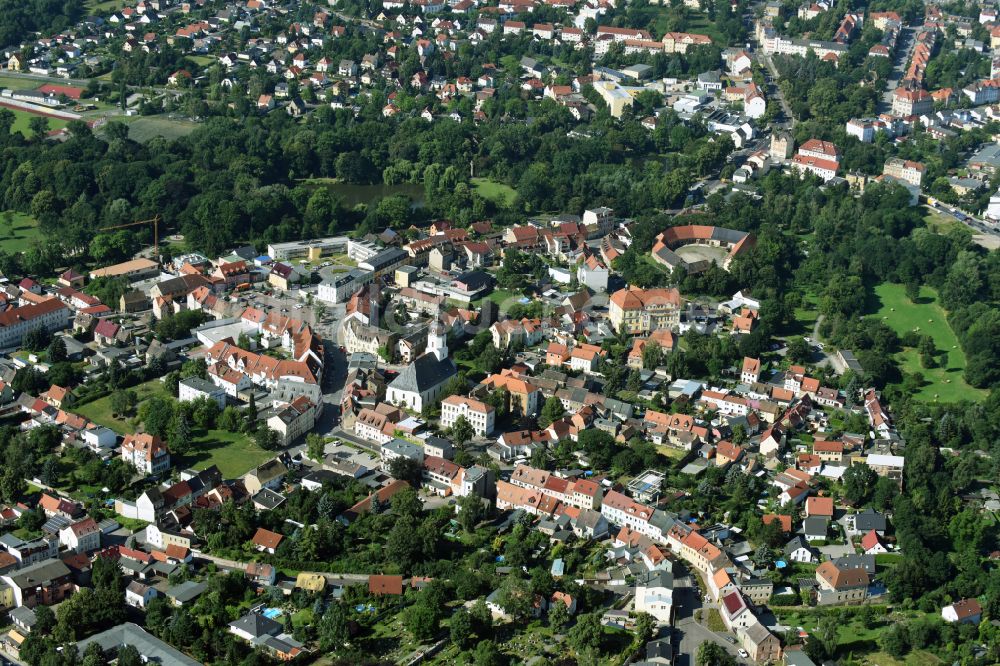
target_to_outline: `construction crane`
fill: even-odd
[[[160,221],[160,217],[157,213],[154,218],[101,228],[98,231],[106,231],[120,229],[130,227],[152,224],[154,236],[154,256],[158,258],[159,256],[158,245],[158,225]]]

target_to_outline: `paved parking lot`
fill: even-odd
[[[679,642],[678,654],[674,666],[695,666],[698,647],[702,644],[708,642],[714,642],[721,646],[730,654],[739,661],[738,648],[724,639],[722,635],[715,633],[691,619],[683,621],[676,626],[675,633]]]

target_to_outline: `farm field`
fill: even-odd
[[[922,367],[917,349],[907,348],[898,354],[901,367],[907,373],[921,372],[926,382],[916,397],[930,401],[954,402],[961,400],[981,400],[985,395],[985,391],[971,387],[964,381],[963,374],[966,364],[966,360],[957,338],[947,322],[945,310],[939,305],[936,291],[928,287],[921,287],[919,303],[912,303],[906,295],[904,285],[886,283],[875,287],[877,306],[873,314],[899,334],[914,330],[932,337],[938,350],[945,352],[939,367],[928,369]]]
[[[23,252],[30,248],[32,244],[41,238],[41,232],[35,219],[29,215],[13,211],[8,211],[0,214],[0,250],[14,253]]]

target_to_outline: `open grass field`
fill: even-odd
[[[924,400],[948,402],[963,400],[981,400],[987,392],[968,386],[962,376],[967,362],[955,334],[947,323],[945,310],[938,304],[937,292],[929,287],[921,287],[919,303],[912,303],[906,295],[903,285],[886,283],[876,287],[874,314],[899,334],[914,330],[930,336],[934,341],[936,348],[943,353],[939,368],[923,369],[917,349],[906,348],[897,356],[902,370],[909,373],[921,372],[926,382],[917,397]]]
[[[724,45],[728,43],[728,39],[721,33],[712,21],[702,12],[690,12],[689,19],[685,32],[705,35],[711,38],[715,44]],[[661,31],[659,21],[657,27],[657,34],[661,34],[667,32],[665,23]],[[667,18],[664,16],[660,21],[665,22]]]
[[[111,12],[123,8],[126,4],[124,0],[88,0],[85,4],[88,11],[92,13],[103,12]]]
[[[203,56],[189,55],[185,58],[202,67],[210,65],[217,61],[217,59],[209,56]]]
[[[27,137],[31,135],[29,127],[30,120],[38,115],[19,109],[7,108],[7,110],[14,114],[15,118],[12,128],[12,132],[20,132]],[[47,117],[49,129],[52,130],[60,129],[66,126],[67,121],[59,118]]]
[[[484,198],[500,205],[510,206],[514,201],[517,194],[515,190],[506,184],[500,183],[487,178],[473,178],[471,181],[475,192]]]
[[[35,80],[21,78],[14,76],[0,76],[0,88],[15,90],[26,90],[38,88],[38,82]]]
[[[944,233],[950,231],[954,228],[959,228],[964,230],[971,235],[971,231],[968,227],[961,223],[951,215],[946,214],[931,207],[925,205],[923,218],[925,223],[929,228],[938,233]]]
[[[158,136],[171,140],[188,135],[198,127],[197,123],[185,120],[168,118],[164,116],[136,116],[127,119],[129,127],[129,138],[139,142],[146,142]]]
[[[190,467],[196,470],[201,470],[216,464],[224,478],[237,478],[251,469],[274,457],[276,453],[263,450],[249,437],[242,433],[235,433],[219,430],[209,430],[202,435],[194,437],[192,451],[181,459],[182,467]]]
[[[29,215],[13,211],[9,211],[0,214],[0,250],[11,252],[23,252],[32,246],[32,244],[41,239],[41,232],[38,226],[38,221]]]
[[[75,412],[98,424],[109,428],[120,434],[132,432],[132,426],[125,420],[112,415],[110,395],[75,408]],[[136,392],[140,403],[154,395],[163,395],[163,384],[157,380],[151,380],[130,389]]]

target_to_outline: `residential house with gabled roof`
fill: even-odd
[[[268,553],[273,555],[283,539],[283,535],[277,533],[261,527],[259,527],[251,540],[256,550]]]
[[[132,465],[145,474],[157,475],[169,470],[171,464],[169,451],[165,443],[157,436],[143,433],[125,435],[121,449],[121,457],[123,461]]]
[[[101,531],[93,517],[88,517],[69,525],[59,531],[60,542],[69,549],[78,553],[88,553],[100,548],[101,536]]]
[[[862,603],[867,597],[869,581],[869,576],[865,569],[859,568],[842,568],[832,561],[828,561],[821,564],[816,571],[816,579],[819,586],[819,600],[821,604],[854,603]]]

